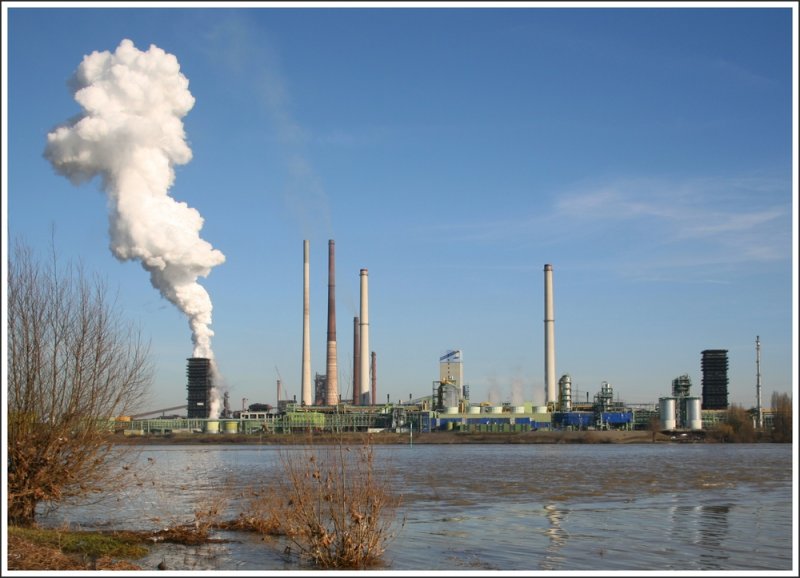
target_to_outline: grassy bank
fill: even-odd
[[[148,553],[144,537],[135,537],[131,535],[109,535],[100,533],[37,528],[23,528],[12,526],[7,528],[8,570],[46,570],[50,571],[73,570],[141,570],[141,567],[132,562]]]

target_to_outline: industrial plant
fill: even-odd
[[[424,432],[447,431],[470,432],[504,432],[598,430],[649,430],[675,434],[686,433],[700,434],[722,419],[728,407],[728,359],[726,349],[709,349],[701,352],[702,395],[693,394],[691,380],[687,373],[673,379],[670,395],[659,398],[658,404],[626,404],[614,390],[612,384],[603,381],[595,392],[579,391],[568,372],[556,379],[556,364],[553,268],[551,264],[544,265],[544,406],[529,402],[493,404],[470,399],[469,384],[464,382],[464,360],[462,350],[450,349],[439,356],[439,376],[431,384],[430,393],[413,400],[378,402],[377,354],[369,349],[368,269],[360,269],[360,312],[353,320],[352,381],[344,396],[338,380],[334,239],[328,242],[328,277],[326,373],[311,375],[309,295],[310,282],[309,240],[303,242],[303,334],[299,397],[286,398],[279,375],[276,405],[242,403],[241,410],[231,410],[227,393],[222,404],[216,386],[213,360],[200,357],[187,359],[187,405],[117,418],[115,427],[126,435],[164,434],[174,432],[264,434],[285,434],[315,432]],[[761,426],[765,417],[760,401],[760,371],[759,367],[757,424]],[[166,411],[186,409],[185,415],[166,415]],[[760,361],[760,342],[756,337],[757,361]]]

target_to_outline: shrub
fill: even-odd
[[[378,564],[389,542],[396,534],[396,514],[401,502],[401,496],[391,493],[389,481],[376,473],[373,449],[367,440],[364,446],[355,449],[339,444],[286,450],[280,457],[285,471],[278,488],[283,499],[279,504],[280,530],[299,551],[316,566],[327,569],[366,568]]]

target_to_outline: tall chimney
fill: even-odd
[[[360,404],[365,405],[369,405],[369,394],[370,390],[369,373],[369,359],[366,352],[369,352],[369,332],[368,309],[368,270],[365,268],[360,270],[360,351],[365,353],[361,359],[360,375],[359,379],[360,387]]]
[[[553,297],[552,264],[545,264],[544,268],[545,278],[545,313],[544,317],[545,337],[545,382],[546,404],[554,407],[556,403],[555,352],[554,316]]]
[[[328,289],[328,309],[327,342],[326,381],[326,405],[337,405],[339,401],[338,383],[337,374],[338,370],[337,365],[336,318],[335,311],[335,249],[334,240],[329,240],[329,263],[328,274],[329,278]]]
[[[360,342],[359,321],[359,317],[355,316],[354,319],[354,326],[353,333],[354,337],[353,350],[353,372],[352,383],[353,399],[352,401],[353,405],[360,405],[359,395],[360,389],[359,383],[360,373]]]
[[[375,405],[377,400],[376,395],[376,374],[377,370],[376,359],[376,354],[374,351],[371,353],[372,365],[371,379],[372,399],[372,405]],[[387,397],[387,403],[388,401],[388,395]]]
[[[301,385],[301,397],[302,405],[309,406],[313,404],[312,397],[310,355],[310,324],[309,271],[309,240],[304,240],[304,261],[303,284],[303,339]]]

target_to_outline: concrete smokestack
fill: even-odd
[[[371,353],[372,365],[371,379],[372,401],[372,405],[375,405],[377,401],[376,394],[376,377],[377,367],[376,354],[374,351]]]
[[[312,405],[311,364],[310,366],[310,323],[309,270],[309,241],[304,239],[304,261],[303,284],[303,338],[302,361],[301,386],[301,397],[302,405],[307,406]]]
[[[354,317],[354,325],[353,334],[354,338],[353,349],[353,376],[352,381],[353,401],[353,405],[359,405],[360,403],[359,397],[360,387],[360,373],[361,369],[360,358],[360,342],[359,321],[359,317]]]
[[[368,270],[364,268],[360,270],[360,351],[363,352],[369,352],[369,332],[368,309]],[[369,359],[366,353],[361,357],[360,378],[359,376],[360,389],[360,404],[365,405],[369,405],[369,396],[370,389],[369,374]]]
[[[545,281],[545,313],[544,317],[545,337],[545,382],[546,404],[553,407],[557,404],[556,393],[555,360],[555,344],[554,319],[552,265],[546,263],[544,267]]]
[[[328,275],[329,279],[328,288],[328,309],[327,342],[326,379],[326,405],[337,405],[339,401],[338,383],[337,374],[338,370],[337,361],[336,322],[335,307],[335,247],[334,240],[329,240],[329,260]]]

